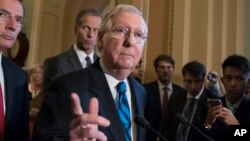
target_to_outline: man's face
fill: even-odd
[[[173,65],[168,62],[164,61],[160,61],[156,69],[155,70],[157,74],[158,78],[162,83],[167,85],[171,80],[173,73],[174,68]]]
[[[94,50],[97,43],[97,40],[98,30],[100,26],[101,21],[101,17],[97,16],[90,15],[86,15],[81,18],[81,25],[78,27],[76,27],[75,32],[77,40],[77,45],[81,50],[86,51],[92,51]]]
[[[22,5],[18,0],[0,0],[0,51],[5,50],[3,49],[11,48],[15,42],[18,35],[21,30],[23,22],[23,15],[24,13]]]
[[[145,33],[146,25],[146,24],[141,16],[137,14],[129,12],[124,12],[117,15],[112,18],[113,24],[111,29],[105,33],[101,39],[100,38],[99,49],[101,52],[101,57],[103,62],[109,70],[110,69],[128,69],[132,71],[135,67],[141,58],[143,50],[145,39],[138,41],[138,36],[142,37],[141,35]],[[124,36],[124,38],[119,38],[119,35],[125,35],[120,31],[124,31],[121,29],[126,29],[128,32],[127,36]]]
[[[232,67],[226,67],[223,72],[223,78],[222,76],[221,80],[224,86],[228,97],[232,99],[240,99],[245,92],[246,91],[247,81],[248,81],[246,76],[243,72],[236,68]]]
[[[194,96],[198,95],[204,85],[204,80],[205,82],[204,78],[200,77],[195,77],[191,75],[188,72],[186,75],[185,73],[184,80],[184,86],[187,91],[193,96]]]

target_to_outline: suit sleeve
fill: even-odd
[[[69,126],[71,121],[73,117],[73,114],[71,110],[71,105],[70,92],[69,92],[64,84],[56,79],[51,85],[48,90],[50,92],[46,94],[46,95],[39,113],[35,122],[35,125],[33,133],[33,141],[65,141],[69,140]]]
[[[44,67],[43,82],[44,86],[43,87],[43,93],[45,93],[45,95],[48,91],[48,89],[52,82],[56,77],[60,76],[60,73],[62,72],[60,72],[58,64],[55,59],[49,58],[50,59],[46,59],[44,62]]]

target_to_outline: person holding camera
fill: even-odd
[[[250,99],[246,95],[246,90],[248,81],[250,77],[250,67],[248,59],[240,55],[232,55],[225,59],[222,65],[223,76],[221,80],[225,88],[226,94],[225,96],[221,98],[222,104],[211,107],[208,112],[206,120],[204,125],[209,131],[213,139],[218,140],[228,140],[232,134],[228,134],[231,127],[227,125],[239,125],[250,124],[250,115],[249,111],[250,107]]]

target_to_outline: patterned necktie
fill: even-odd
[[[163,89],[164,90],[162,104],[162,120],[163,122],[166,116],[167,109],[168,103],[168,87],[165,86]]]
[[[128,101],[126,94],[126,85],[124,81],[120,82],[119,82],[116,87],[117,87],[117,93],[118,99],[117,103],[118,107],[118,114],[123,124],[125,131],[125,141],[131,141],[131,128],[130,111]]]
[[[181,123],[180,122],[179,127],[177,131],[177,134],[176,141],[187,141],[188,136],[189,132],[189,125]],[[195,108],[195,100],[194,98],[191,98],[187,99],[187,100],[186,104],[184,108],[185,108],[183,114],[184,114],[184,118],[185,116],[191,123],[191,119]]]
[[[4,105],[3,100],[3,96],[1,84],[0,85],[0,140],[3,140],[4,130],[4,110],[3,103]]]
[[[92,62],[89,56],[85,57],[85,60],[88,68],[92,63]]]

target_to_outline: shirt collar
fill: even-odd
[[[241,99],[237,102],[233,104],[228,100],[227,95],[225,98],[226,104],[228,108],[230,106],[235,108],[236,110],[237,108],[240,104],[244,98],[245,96],[244,94]]]
[[[192,98],[199,99],[202,94],[204,90],[204,86],[202,86],[202,88],[199,93],[199,94],[194,97],[193,96],[192,97],[190,93],[187,94],[187,98]]]
[[[93,57],[94,59],[94,51],[92,51],[89,55],[84,52],[85,51],[80,50],[78,46],[77,46],[75,43],[73,47],[76,52],[78,57],[79,57],[80,60],[84,60],[88,55],[93,63],[94,62]]]
[[[160,89],[162,89],[166,86],[158,80],[157,80],[159,88]],[[173,90],[172,86],[172,82],[170,82],[167,86],[167,87],[171,92]]]

